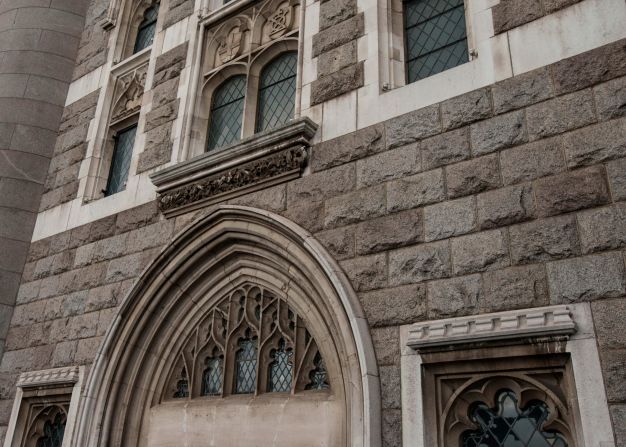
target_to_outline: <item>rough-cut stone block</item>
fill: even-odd
[[[465,160],[470,158],[469,127],[455,130],[423,140],[419,145],[421,149],[423,169],[428,170]]]
[[[391,150],[360,160],[356,161],[357,188],[374,185],[380,183],[393,179],[410,175],[419,172],[421,168],[421,158],[419,148],[414,144]]]
[[[541,68],[536,70],[513,77],[495,84],[492,89],[494,108],[495,113],[499,114],[518,109],[546,100],[553,96],[553,90],[549,73],[547,68]]]
[[[120,283],[114,283],[95,288],[89,290],[86,298],[84,302],[84,312],[89,313],[107,308],[111,308],[122,302],[124,296],[121,290]]]
[[[609,406],[611,417],[616,440],[616,447],[621,447],[626,446],[626,404],[613,404]]]
[[[473,231],[476,227],[476,208],[475,197],[470,197],[444,202],[424,208],[424,235],[426,241],[432,241],[460,235]]]
[[[479,228],[485,229],[508,225],[521,222],[532,218],[534,214],[534,204],[531,185],[525,184],[500,189],[483,193],[477,196],[478,222]]]
[[[626,349],[605,349],[600,352],[601,361],[605,378],[606,396],[608,402],[622,402],[626,401]]]
[[[469,195],[499,187],[501,183],[499,170],[497,153],[490,155],[466,161],[446,167],[446,176],[448,192],[448,196],[452,198]]]
[[[408,324],[425,318],[426,314],[426,288],[422,285],[409,285],[387,289],[382,289],[365,293],[359,295],[362,305],[367,317],[369,325],[373,327]]]
[[[503,181],[505,185],[518,183],[531,180],[558,173],[565,170],[565,164],[561,147],[561,140],[559,136],[553,138],[541,140],[521,146],[502,151],[500,154],[500,164]]]
[[[323,229],[324,219],[324,202],[319,202],[304,201],[301,203],[293,204],[288,206],[288,207],[283,213],[284,216],[311,232],[316,232]]]
[[[599,120],[607,120],[621,117],[626,115],[626,77],[622,77],[597,86],[593,90]]]
[[[444,130],[448,130],[490,117],[492,115],[491,96],[489,89],[481,89],[444,101],[441,105],[441,109],[442,121]]]
[[[401,410],[393,409],[384,409],[382,412],[382,435],[383,445],[386,447],[402,447],[402,417]]]
[[[549,14],[577,3],[582,0],[542,0],[544,7],[546,13]]]
[[[137,253],[115,259],[110,262],[106,274],[106,282],[114,282],[130,278],[133,278],[138,276],[143,268],[142,261],[142,253]]]
[[[357,4],[356,0],[328,0],[320,4],[320,14],[319,27],[321,31],[346,20],[356,15],[357,11]]]
[[[544,15],[542,6],[540,0],[503,0],[492,8],[495,34],[498,34],[532,21],[536,20]]]
[[[361,13],[353,17],[335,25],[325,29],[313,36],[312,47],[312,57],[316,57],[325,52],[342,45],[350,41],[355,40],[362,36],[364,32],[364,15]]]
[[[335,259],[340,260],[352,258],[355,256],[355,226],[350,226],[320,232],[314,235],[319,241],[329,252]]]
[[[179,99],[173,102],[167,103],[159,107],[148,112],[146,116],[146,120],[145,131],[147,132],[158,127],[170,122],[177,118],[178,113]]]
[[[585,90],[564,96],[558,97],[548,101],[532,106],[527,109],[528,130],[531,139],[535,139],[542,138],[558,134],[590,124],[596,121],[592,95],[590,90]]]
[[[311,104],[316,105],[334,98],[363,86],[364,82],[364,66],[363,61],[359,63],[349,66],[338,71],[317,79],[311,84]]]
[[[358,225],[356,229],[356,250],[359,255],[367,254],[396,248],[418,242],[423,239],[422,220],[422,214],[421,210],[410,210],[367,221]]]
[[[288,184],[287,186],[288,206],[300,204],[306,201],[317,202],[346,193],[354,189],[355,185],[355,165],[352,163],[309,175]]]
[[[523,111],[516,111],[508,114],[495,117],[488,120],[471,125],[471,136],[472,152],[475,156],[490,153],[505,148],[524,143],[528,140],[526,125]]]
[[[583,253],[589,253],[620,248],[626,245],[626,203],[620,203],[610,207],[599,208],[580,213],[578,216],[578,222],[580,233],[581,248]]]
[[[350,260],[342,261],[341,265],[352,284],[353,288],[357,291],[363,291],[382,288],[386,286],[387,280],[387,264],[385,254],[375,255],[355,258]]]
[[[381,383],[382,405],[383,409],[397,409],[401,408],[401,388],[400,369],[396,366],[382,366],[379,370]]]
[[[357,40],[353,40],[341,46],[320,54],[317,66],[317,73],[318,77],[323,77],[357,63]]]
[[[548,288],[545,267],[541,265],[531,265],[533,266],[515,267],[483,273],[484,294],[480,304],[481,312],[495,312],[514,309],[520,309],[544,306],[548,304]]]
[[[283,211],[286,207],[286,184],[283,184],[259,190],[236,198],[230,201],[231,204],[236,205],[249,206],[276,212]]]
[[[417,207],[444,200],[445,196],[443,176],[443,169],[433,170],[387,183],[387,203],[388,211],[393,212]]]
[[[385,122],[386,135],[388,148],[392,148],[406,145],[441,132],[439,105],[434,105],[426,107],[392,119]]]
[[[184,63],[186,59],[187,55],[188,46],[188,42],[185,42],[161,55],[157,58],[155,68],[155,73],[162,72],[182,62]]]
[[[159,217],[158,209],[155,202],[149,202],[149,203],[124,211],[118,214],[116,223],[103,222],[105,227],[109,228],[115,224],[115,232],[118,233],[128,231],[148,225],[157,221]],[[93,226],[90,233],[90,238],[95,229]]]
[[[626,118],[625,118],[602,123],[584,128],[564,135],[563,140],[568,167],[573,168],[591,165],[618,158],[626,157]]]
[[[172,240],[174,225],[174,221],[172,220],[158,222],[139,229],[130,233],[128,233],[126,253],[141,251],[148,249],[162,246]]]
[[[624,260],[620,252],[610,252],[548,263],[547,267],[551,304],[574,303],[602,298],[622,296],[626,291],[626,283],[624,275]]]
[[[524,224],[510,227],[509,231],[512,263],[517,264],[522,264],[546,261],[574,256],[580,253],[580,245],[578,239],[577,225],[574,217],[572,215],[552,218],[542,219]]]
[[[399,330],[397,326],[389,326],[391,327],[376,328],[372,329],[371,332],[372,340],[378,363],[379,366],[392,365],[400,366],[400,345]]]
[[[152,109],[155,109],[165,104],[176,100],[178,92],[179,80],[178,78],[174,78],[163,83],[155,87],[152,91],[153,94],[152,99]]]
[[[326,201],[325,208],[325,226],[330,227],[346,225],[380,216],[384,214],[386,210],[386,202],[385,185],[381,185],[368,188],[361,189],[345,195],[332,198]]]
[[[492,230],[469,235],[456,238],[451,240],[451,249],[453,264],[453,272],[456,274],[464,274],[496,269],[510,265],[509,256],[507,246],[506,233],[502,230]]]
[[[428,287],[428,315],[430,319],[454,317],[469,315],[477,313],[478,309],[478,304],[481,298],[481,278],[479,274],[466,276],[429,282]]]
[[[180,3],[174,7],[170,4],[170,9],[166,15],[164,23],[162,28],[166,28],[180,21],[189,16],[193,13],[194,9],[194,3],[192,0],[188,0]]]
[[[393,286],[421,282],[433,279],[441,278],[449,275],[450,271],[450,253],[448,241],[441,241],[433,243],[414,246],[401,249],[389,252],[389,284]]]
[[[611,190],[614,200],[626,200],[626,158],[625,158],[608,163],[607,167],[607,171]]]
[[[626,75],[626,38],[618,41],[580,54],[560,61],[550,66],[557,94],[573,92],[617,77]]]
[[[615,298],[617,299],[601,300],[591,303],[595,330],[598,342],[601,348],[606,349],[626,349],[626,331],[623,330],[626,326],[626,298]]]
[[[311,167],[313,171],[318,171],[326,169],[380,152],[386,149],[385,145],[384,128],[383,124],[377,124],[360,130],[354,133],[336,138],[319,144],[313,147],[311,151]]]
[[[534,187],[538,216],[549,216],[605,204],[610,200],[606,184],[606,176],[603,166],[596,166],[537,180]]]

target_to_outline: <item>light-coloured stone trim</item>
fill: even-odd
[[[66,367],[44,370],[22,373],[19,377],[17,384],[18,387],[23,388],[56,385],[72,385],[79,380],[79,366],[69,366],[71,367]]]

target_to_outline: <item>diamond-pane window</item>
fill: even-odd
[[[119,132],[115,137],[115,142],[107,186],[105,192],[105,197],[125,190],[128,177],[137,128],[136,124]]]
[[[220,85],[215,91],[210,112],[210,120],[207,147],[208,151],[225,146],[239,140],[241,136],[242,123],[246,83],[246,77],[242,75],[238,75],[230,78]]]
[[[318,351],[314,358],[314,368],[310,371],[309,376],[310,382],[306,385],[305,389],[310,390],[316,390],[329,389],[330,387],[327,380],[327,373],[324,361],[320,353]]]
[[[158,16],[159,4],[157,3],[146,10],[142,21],[139,26],[136,39],[133,54],[137,53],[146,48],[152,45],[155,36],[156,24]]]
[[[273,360],[269,368],[269,379],[268,390],[271,392],[287,392],[291,390],[292,383],[293,359],[293,350],[286,348],[284,339],[281,339],[279,343],[278,349],[271,351],[270,356]]]
[[[457,66],[469,61],[469,57],[465,17],[464,0],[406,0],[404,4],[405,38],[408,82],[413,82]]]
[[[202,386],[202,390],[201,394],[204,396],[211,396],[220,395],[222,388],[222,371],[223,359],[219,357],[208,357],[205,362],[206,368],[203,373]]]
[[[256,342],[256,338],[246,338],[239,341],[239,350],[236,355],[236,368],[237,366],[236,377],[235,392],[238,394],[249,394],[255,392],[256,384],[257,349]]]
[[[295,105],[297,58],[297,53],[293,52],[289,52],[279,56],[269,63],[263,70],[260,77],[256,131],[258,132],[273,128],[285,123],[293,118]]]
[[[54,421],[46,421],[43,428],[43,435],[37,441],[36,447],[61,447],[63,443],[64,433],[66,422],[66,418],[64,414],[57,414]]]
[[[497,408],[493,409],[483,403],[474,406],[470,412],[470,418],[479,428],[474,431],[465,432],[462,436],[462,447],[569,447],[561,434],[555,431],[543,431],[542,428],[548,418],[550,410],[545,403],[538,401],[531,402],[523,409],[519,408],[519,403],[514,392],[504,390],[497,398]]]

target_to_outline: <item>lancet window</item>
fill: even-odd
[[[27,439],[26,446],[39,447],[61,447],[63,443],[65,428],[67,420],[67,408],[64,406],[52,405],[41,409],[33,408],[32,422]]]
[[[145,10],[142,20],[138,28],[133,52],[136,53],[152,45],[155,36],[159,7],[159,3],[156,3]]]
[[[328,390],[330,387],[322,354],[303,320],[284,299],[264,288],[254,285],[245,285],[226,296],[215,305],[194,332],[179,355],[169,381],[165,398],[175,399],[208,396],[218,397],[234,394],[295,393],[310,390]]]

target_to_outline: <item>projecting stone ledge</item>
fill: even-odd
[[[307,162],[310,143],[317,129],[317,125],[308,118],[299,118],[281,127],[261,133],[219,150],[204,154],[187,161],[154,173],[150,177],[157,189],[159,207],[166,217],[171,217],[246,194],[300,177]]]

